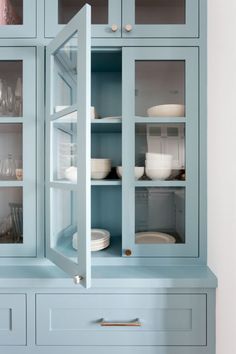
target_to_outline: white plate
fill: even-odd
[[[172,236],[168,234],[159,232],[141,232],[135,234],[135,240],[136,244],[162,244],[175,243],[176,241],[176,239]]]

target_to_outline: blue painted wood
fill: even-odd
[[[47,48],[47,85],[49,92],[46,104],[47,122],[47,129],[48,133],[47,137],[48,155],[50,157],[53,150],[51,150],[53,145],[50,120],[63,115],[63,111],[55,117],[50,97],[53,97],[52,92],[53,87],[52,83],[53,63],[52,57],[73,35],[77,35],[78,52],[76,65],[77,71],[76,86],[77,84],[76,108],[78,112],[76,116],[77,126],[77,137],[75,142],[82,148],[78,150],[78,165],[83,167],[78,170],[76,204],[78,205],[76,218],[77,222],[77,230],[80,237],[78,252],[78,257],[76,262],[67,258],[56,250],[56,244],[53,239],[54,235],[54,231],[51,225],[51,219],[52,211],[55,206],[50,198],[50,182],[52,177],[52,173],[50,168],[51,162],[49,157],[47,164],[48,168],[47,181],[48,190],[47,203],[48,212],[47,227],[47,256],[49,258],[72,276],[80,276],[82,279],[82,284],[89,287],[90,283],[91,262],[90,259],[91,217],[90,196],[90,148],[91,144],[90,130],[91,126],[90,119],[90,108],[91,102],[90,95],[91,91],[90,84],[91,67],[90,48],[90,35],[91,13],[90,6],[86,5],[70,22],[52,42]],[[74,190],[74,185],[71,183],[70,189]],[[74,105],[70,108],[74,111]],[[76,217],[72,214],[72,220]],[[61,187],[58,183],[57,187]]]
[[[0,25],[0,38],[23,38],[36,37],[36,0],[23,0],[23,24],[19,25]]]
[[[103,38],[112,37],[121,37],[121,0],[108,0],[108,24],[97,24],[92,25],[92,37],[105,37]],[[55,37],[64,26],[65,25],[58,24],[58,0],[51,0],[49,1],[45,0],[45,36],[50,38]],[[118,30],[115,32],[112,31],[111,27],[114,23],[118,26]],[[86,1],[83,2],[86,3]]]
[[[132,38],[136,37],[139,38],[146,37],[144,38],[159,37],[170,37],[174,38],[179,37],[198,37],[199,30],[198,27],[198,17],[199,5],[198,0],[193,1],[191,0],[185,0],[186,12],[186,24],[171,25],[169,24],[157,25],[159,24],[146,25],[144,24],[140,25],[135,23],[135,0],[125,0],[122,4],[122,15],[123,27],[122,36],[126,38]],[[128,24],[132,25],[132,29],[129,33],[125,30],[125,26]]]
[[[36,80],[35,73],[36,71],[35,48],[27,47],[12,48],[10,47],[0,47],[0,59],[6,61],[22,61],[23,69],[23,75],[22,79],[23,85],[23,113],[22,117],[8,118],[2,117],[1,123],[16,123],[19,121],[22,125],[23,166],[24,174],[24,181],[20,182],[16,181],[1,181],[1,187],[23,187],[23,244],[1,244],[0,256],[7,257],[17,256],[18,257],[36,257],[36,172],[36,160],[35,162],[36,150],[35,142],[36,134],[36,119],[35,115],[36,107]]]
[[[0,294],[0,304],[1,302],[0,311],[0,346],[7,345],[26,345],[26,296],[23,294]]]
[[[124,345],[131,346],[135,345],[146,346],[180,345],[185,346],[193,345],[206,346],[206,295],[190,295],[186,294],[178,295],[151,295],[147,294],[143,295],[122,295],[98,295],[57,295],[53,294],[43,295],[37,295],[36,304],[36,311],[37,345],[88,345],[92,342],[95,346],[102,345],[106,346],[113,345]],[[102,320],[109,322],[114,322],[131,323],[137,319],[140,321],[141,326],[136,328],[132,327],[101,327]]]
[[[199,257],[198,213],[198,52],[197,48],[166,48],[124,48],[123,53],[123,97],[122,128],[123,126],[122,142],[123,150],[122,154],[123,172],[123,201],[122,205],[123,213],[123,222],[122,235],[123,241],[122,248],[124,253],[126,249],[132,249],[132,256],[136,256],[146,257],[150,256],[157,257]],[[185,182],[185,196],[186,200],[185,205],[186,211],[185,220],[185,242],[171,245],[141,245],[135,244],[135,183],[133,174],[135,161],[135,99],[134,95],[135,89],[135,60],[184,60],[186,68],[185,88],[186,94],[186,171],[187,179]],[[156,186],[161,185],[158,181]],[[171,117],[168,122],[171,123]]]

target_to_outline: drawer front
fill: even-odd
[[[0,294],[0,345],[26,345],[26,296],[23,294]]]
[[[74,294],[37,294],[37,310],[36,314],[37,334],[36,341],[38,345],[84,345],[107,346],[111,345],[136,346],[187,346],[191,345],[206,346],[206,294],[200,294],[165,294],[152,295],[124,294],[115,295],[105,294],[80,295]]]

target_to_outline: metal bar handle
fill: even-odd
[[[135,319],[131,321],[127,322],[115,322],[107,321],[103,319],[100,322],[100,326],[105,327],[141,327],[142,325],[142,324],[139,319]]]

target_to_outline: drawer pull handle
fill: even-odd
[[[124,27],[126,32],[131,32],[133,28],[131,24],[126,24],[125,27]]]
[[[142,325],[142,324],[139,319],[136,319],[132,321],[128,322],[115,322],[105,321],[103,318],[100,322],[100,325],[103,327],[141,327]]]

